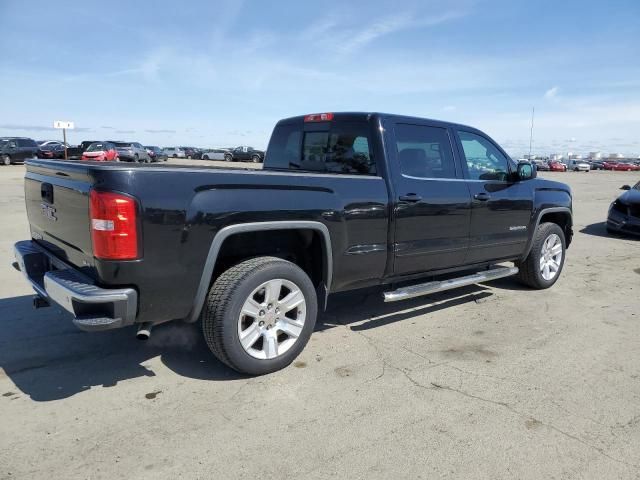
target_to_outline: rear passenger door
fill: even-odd
[[[394,214],[395,231],[394,252],[394,275],[399,276],[458,266],[464,264],[468,246],[471,202],[470,195],[453,148],[454,143],[448,128],[438,124],[420,123],[394,123],[392,131],[387,132],[391,145],[386,145],[392,172],[395,193]]]
[[[467,131],[460,129],[455,132],[467,184],[472,197],[471,222],[469,248],[466,263],[486,262],[516,257],[523,253],[528,239],[528,229],[533,207],[533,182],[517,181],[515,174],[515,165],[508,157],[492,140],[478,132]]]

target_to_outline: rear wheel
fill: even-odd
[[[231,162],[233,158],[232,155],[228,154],[225,154],[224,156],[224,160],[228,162]]]
[[[139,161],[139,156],[140,155],[136,154],[134,156],[134,162],[138,163]]]
[[[11,165],[11,159],[9,155],[4,155],[2,158],[2,163],[6,166],[7,166]]]
[[[254,163],[260,163],[260,157],[256,155],[252,157],[253,164]]]
[[[527,257],[523,262],[517,263],[519,270],[518,276],[521,282],[535,289],[545,289],[550,287],[558,280],[564,264],[566,246],[564,233],[561,227],[554,223],[547,222],[539,225],[534,235],[533,243],[530,251]]]
[[[209,347],[218,359],[236,371],[247,374],[258,375],[274,372],[288,366],[303,350],[314,328],[317,312],[317,298],[312,282],[304,271],[293,263],[274,257],[257,257],[240,263],[226,271],[215,281],[210,291],[201,317],[204,336]]]
[[[209,160],[209,157],[206,155],[205,155],[201,158],[204,160]]]

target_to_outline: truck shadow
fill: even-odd
[[[142,377],[156,376],[157,362],[150,361],[158,356],[163,365],[179,375],[190,378],[213,381],[220,381],[244,378],[218,361],[210,352],[201,333],[200,324],[169,323],[155,327],[150,340],[143,342],[135,339],[135,327],[96,333],[82,332],[73,325],[68,314],[54,307],[33,310],[31,295],[0,299],[0,378],[8,376],[18,389],[35,401],[44,402],[64,399],[97,386],[107,388],[116,386],[119,382]],[[335,295],[332,299],[328,311],[320,315],[316,327],[316,331],[347,325],[354,331],[372,329],[469,302],[479,302],[492,294],[484,287],[478,285],[397,303],[383,303],[379,290]],[[13,396],[16,392],[0,390],[0,395]]]
[[[32,295],[0,299],[0,378],[7,375],[23,393],[30,396],[32,400],[45,402],[67,398],[95,386],[112,387],[123,381],[140,377],[152,377],[156,375],[147,361],[159,356],[163,364],[180,375],[191,378],[207,380],[225,380],[241,378],[238,374],[217,361],[210,352],[200,332],[199,324],[169,324],[158,326],[149,341],[141,342],[135,338],[135,327],[97,333],[86,333],[77,329],[66,314],[53,307],[37,310],[32,309]],[[10,392],[0,392],[8,397]]]

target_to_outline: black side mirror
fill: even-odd
[[[524,162],[518,164],[517,169],[517,175],[519,180],[523,181],[532,179],[537,177],[537,170],[533,164]]]
[[[628,185],[624,185],[619,189],[624,190],[631,190],[631,187]]]

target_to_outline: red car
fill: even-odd
[[[568,168],[561,163],[552,161],[553,162],[549,162],[549,165],[550,171],[563,172],[567,171],[565,170]]]
[[[636,171],[640,170],[640,167],[637,166],[631,163],[619,162],[614,164],[613,163],[611,170],[618,171]]]
[[[105,161],[119,161],[119,157],[118,153],[114,144],[109,142],[93,142],[82,155],[82,160]]]

